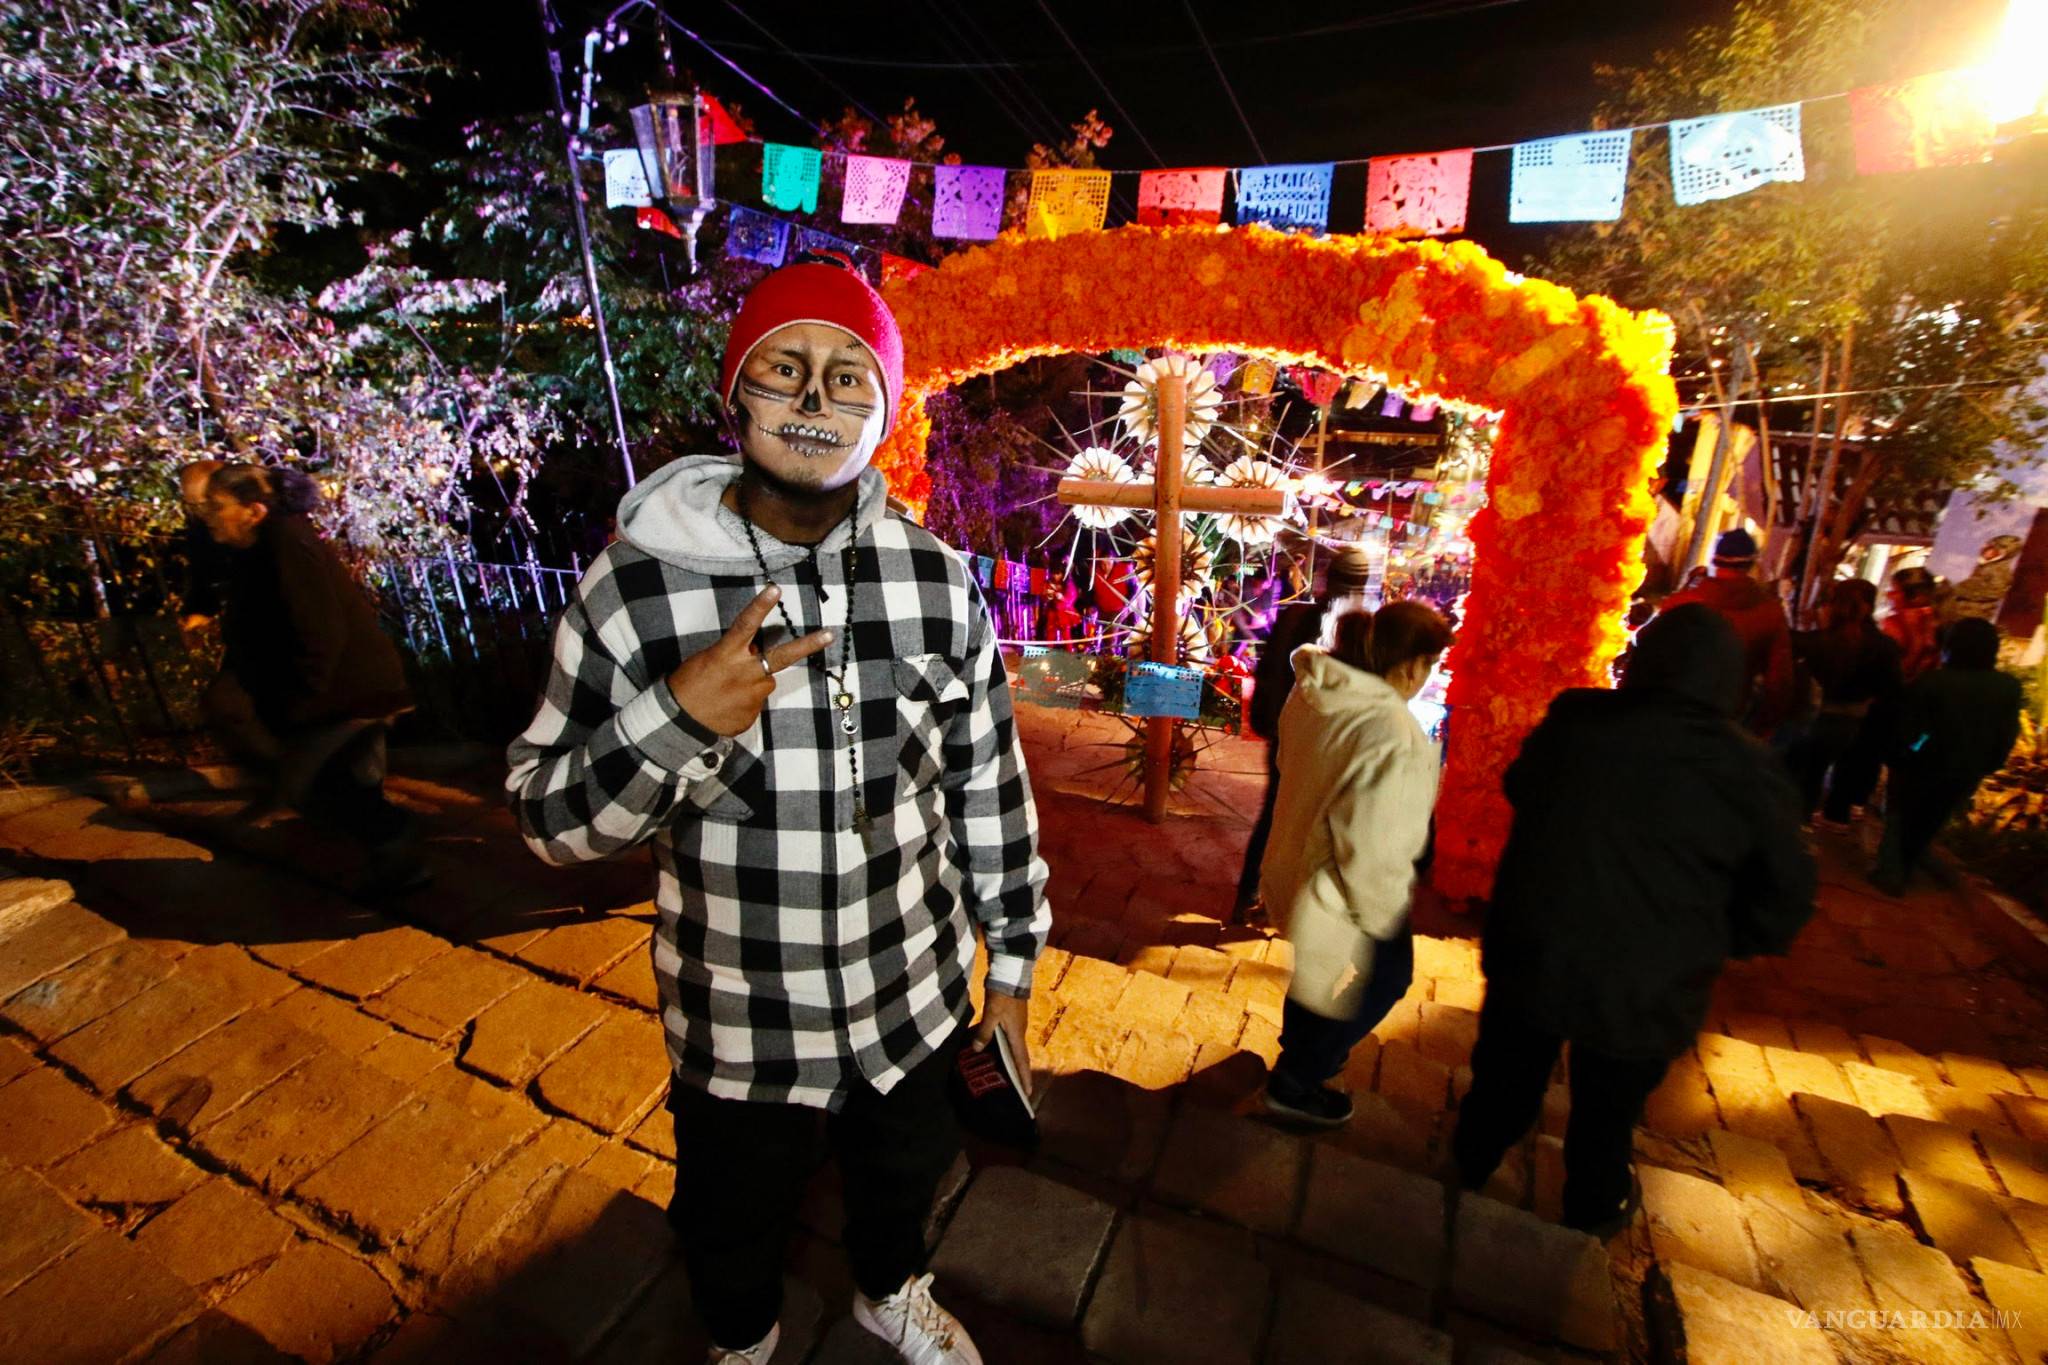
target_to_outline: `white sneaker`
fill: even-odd
[[[780,1330],[777,1322],[760,1342],[749,1348],[737,1350],[712,1346],[706,1365],[768,1365],[779,1343]]]
[[[852,1317],[861,1327],[890,1345],[907,1365],[982,1365],[982,1359],[961,1323],[935,1302],[929,1290],[934,1276],[928,1274],[908,1279],[895,1295],[875,1301],[856,1291]]]

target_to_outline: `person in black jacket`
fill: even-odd
[[[1817,873],[1801,837],[1798,795],[1782,764],[1735,722],[1748,679],[1741,644],[1725,618],[1697,603],[1666,611],[1642,631],[1620,690],[1570,690],[1557,697],[1505,776],[1505,791],[1515,813],[1484,929],[1482,953],[1487,986],[1472,1074],[1451,1147],[1457,1181],[1478,1190],[1537,1117],[1559,1051],[1569,1041],[1571,1109],[1565,1143],[1564,1222],[1608,1237],[1626,1225],[1636,1201],[1629,1167],[1633,1126],[1671,1061],[1691,1045],[1706,1015],[1713,985],[1727,958],[1785,952],[1812,913]]]
[[[208,479],[203,515],[209,534],[232,556],[223,588],[224,669],[246,692],[262,727],[275,737],[275,804],[318,812],[371,847],[371,889],[417,884],[423,877],[410,848],[410,818],[383,796],[384,742],[391,721],[412,708],[401,659],[357,583],[305,515],[318,495],[304,475],[253,465],[231,463]]]
[[[1825,804],[1823,822],[1833,832],[1845,832],[1853,806],[1867,800],[1869,783],[1861,779],[1857,755],[1869,742],[1870,717],[1880,717],[1894,703],[1901,687],[1900,648],[1875,624],[1876,585],[1862,579],[1847,579],[1833,584],[1825,608],[1824,628],[1795,635],[1794,650],[1819,694],[1818,710],[1804,731],[1786,749],[1786,759],[1802,788],[1802,811],[1809,818]]]
[[[1233,920],[1244,921],[1259,898],[1260,869],[1272,827],[1278,790],[1277,754],[1279,718],[1294,685],[1292,657],[1296,648],[1322,639],[1327,614],[1334,603],[1364,595],[1369,583],[1370,559],[1362,548],[1351,546],[1339,552],[1325,571],[1324,590],[1316,600],[1287,607],[1277,617],[1263,645],[1254,674],[1253,693],[1247,718],[1250,730],[1266,742],[1268,780],[1261,808],[1249,837],[1234,906]]]
[[[1891,763],[1885,832],[1871,880],[1880,891],[1901,896],[1911,874],[1948,821],[1967,806],[1981,780],[2005,766],[2017,741],[2023,694],[2019,680],[1996,669],[1999,635],[1990,621],[1966,617],[1949,628],[1942,665],[1918,678],[1904,694],[1899,748]]]

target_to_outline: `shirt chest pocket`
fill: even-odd
[[[902,775],[915,789],[935,785],[945,770],[944,747],[948,730],[969,704],[969,688],[958,670],[944,654],[926,654],[898,658],[893,663],[899,731],[902,740],[899,764]]]

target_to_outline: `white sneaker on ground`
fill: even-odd
[[[982,1359],[961,1323],[933,1300],[930,1289],[933,1277],[930,1273],[908,1279],[895,1295],[875,1301],[856,1290],[852,1317],[863,1328],[890,1345],[907,1365],[982,1365]]]
[[[713,1346],[708,1356],[707,1365],[768,1365],[779,1343],[780,1331],[778,1322],[759,1343],[743,1350],[738,1350]]]

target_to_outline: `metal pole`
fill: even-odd
[[[1727,461],[1732,444],[1735,404],[1743,394],[1747,353],[1738,346],[1735,356],[1735,375],[1729,391],[1731,397],[1722,406],[1718,433],[1706,488],[1702,491],[1691,539],[1684,562],[1687,571],[1702,563],[1710,528],[1718,522]]]
[[[574,222],[580,250],[587,293],[627,488],[633,488],[636,480],[611,351],[587,221],[587,196],[577,156],[577,138],[563,93],[560,54],[553,40],[559,28],[549,12],[549,0],[537,0],[543,29],[554,106],[565,138],[566,160]]]
[[[1157,387],[1159,453],[1155,468],[1156,514],[1152,576],[1151,655],[1154,662],[1171,665],[1180,663],[1180,597],[1182,560],[1181,491],[1184,458],[1183,441],[1186,389],[1181,375],[1161,375]],[[1172,718],[1155,716],[1146,721],[1145,815],[1155,825],[1165,820],[1178,721]]]

